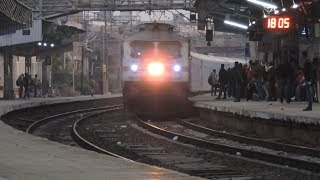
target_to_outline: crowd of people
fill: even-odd
[[[34,76],[34,78],[33,78],[27,73],[23,74],[21,74],[16,81],[16,84],[19,88],[19,98],[30,98],[31,96],[34,97],[41,97],[42,95],[42,84],[36,73]]]
[[[260,100],[275,101],[280,100],[281,104],[285,100],[287,104],[293,101],[308,101],[308,105],[303,111],[312,111],[312,101],[318,101],[317,97],[317,89],[319,85],[320,77],[320,68],[318,63],[318,59],[315,58],[312,63],[307,57],[307,52],[302,53],[305,62],[303,67],[300,67],[298,61],[293,60],[291,61],[285,61],[275,67],[273,63],[264,64],[257,60],[255,61],[250,60],[248,65],[242,65],[241,63],[235,62],[233,67],[226,70],[223,63],[217,75],[215,68],[209,76],[208,81],[211,86],[211,96],[216,95],[219,88],[219,93],[216,99],[222,98],[222,93],[225,100],[227,97],[234,97],[234,102],[239,102],[244,97],[248,102],[249,100],[262,101]]]

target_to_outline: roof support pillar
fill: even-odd
[[[3,54],[4,60],[4,95],[4,99],[15,99],[15,95],[13,87],[13,60],[12,49],[10,48],[4,48]]]

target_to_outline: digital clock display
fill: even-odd
[[[291,18],[289,17],[283,17],[274,16],[266,18],[266,28],[269,30],[287,30],[291,28]]]

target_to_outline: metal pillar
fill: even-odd
[[[5,47],[3,55],[4,57],[4,99],[15,99],[15,95],[13,87],[13,71],[12,73],[13,67],[13,56],[11,50],[12,49],[6,48]]]
[[[85,49],[83,45],[81,49],[82,49],[81,67],[81,78],[80,82],[81,80],[80,91],[81,95],[84,95],[83,88],[84,73],[84,49]]]
[[[84,40],[81,50],[82,48],[81,59],[81,81],[80,79],[81,83],[80,88],[81,95],[84,95],[83,87],[84,75],[84,64],[85,52],[85,48],[87,41],[87,23],[85,12],[84,13],[84,27],[85,31]]]
[[[103,94],[105,94],[109,92],[108,87],[108,78],[107,76],[109,75],[107,70],[108,68],[108,60],[107,45],[106,41],[107,35],[107,18],[106,11],[104,11],[104,22],[103,39],[103,49],[102,56],[103,61],[102,68],[102,74],[103,90]]]
[[[107,26],[106,15],[106,11],[104,11],[104,29],[102,31],[102,43],[103,47],[102,52],[102,62],[103,60],[101,71],[102,69],[102,88],[103,90],[102,89],[103,94],[106,94],[107,92],[107,83],[106,85],[107,81],[106,66],[106,36]]]
[[[47,64],[49,60],[45,58],[48,58],[46,57],[41,57],[44,58],[44,63],[42,63],[42,84],[43,86],[42,95],[47,95],[48,93],[48,86],[49,86],[47,74]]]

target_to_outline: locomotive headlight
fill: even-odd
[[[162,75],[164,71],[164,65],[162,63],[158,62],[153,62],[149,64],[148,65],[148,71],[150,75],[157,76]]]
[[[134,64],[133,63],[130,67],[131,70],[135,72],[138,70],[138,65]]]
[[[176,65],[175,64],[173,68],[175,72],[180,72],[181,68],[181,66],[177,64]]]

